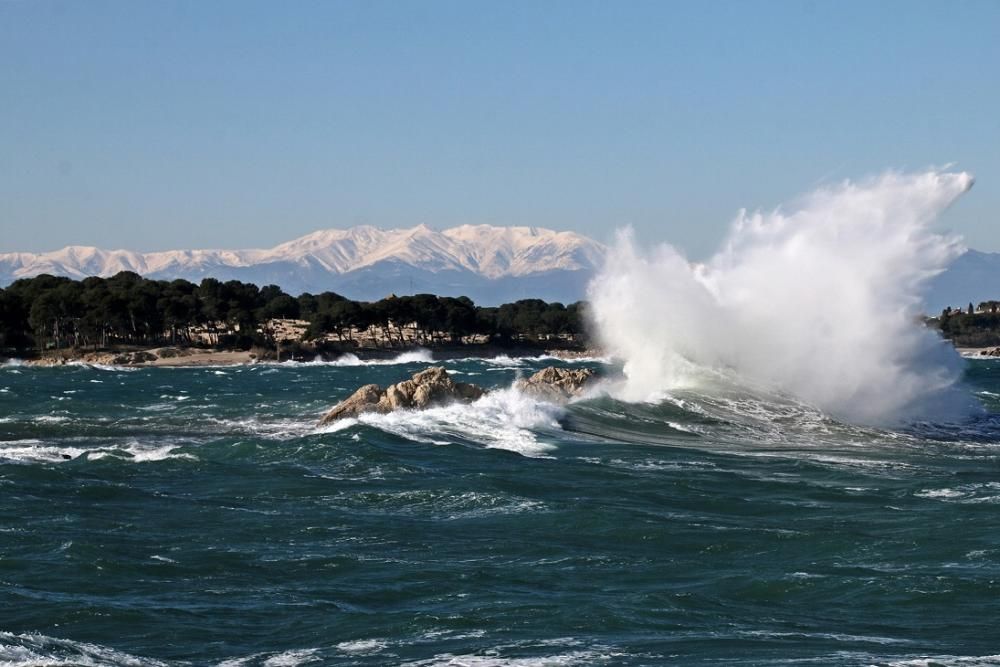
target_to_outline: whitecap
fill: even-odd
[[[264,667],[292,667],[318,661],[320,658],[317,654],[319,649],[309,649],[289,650],[269,657],[262,663]]]
[[[386,641],[378,639],[369,639],[365,640],[358,640],[341,642],[335,646],[341,652],[352,654],[361,654],[366,655],[380,652],[389,645]]]
[[[0,630],[0,665],[7,667],[32,667],[44,665],[54,667],[106,667],[116,665],[132,667],[166,667],[167,663],[158,660],[136,656],[107,647],[93,644],[52,637],[34,633],[17,634]]]
[[[291,361],[281,362],[281,366],[320,366],[343,367],[374,366],[379,366],[424,363],[432,363],[434,359],[431,351],[423,348],[403,352],[391,358],[385,359],[363,359],[352,353],[346,353],[334,360],[327,361],[318,357],[312,361],[305,362]]]
[[[161,555],[155,554],[151,556],[150,555],[150,559],[166,563],[174,564],[178,562],[177,561],[168,557],[166,557]]]
[[[883,662],[888,667],[1000,667],[1000,655],[968,656],[940,655],[932,656],[916,656]]]
[[[501,656],[499,651],[488,651],[481,654],[467,654],[457,655],[449,653],[440,654],[428,659],[402,663],[403,667],[568,667],[578,665],[589,665],[606,664],[622,654],[590,650],[582,650],[548,655],[527,657],[519,656]]]

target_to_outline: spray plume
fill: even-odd
[[[929,279],[944,270],[963,250],[958,240],[929,232],[929,224],[974,182],[970,174],[932,171],[913,174],[890,172],[869,181],[821,189],[803,198],[791,212],[740,213],[720,251],[704,264],[692,264],[667,244],[645,254],[635,250],[630,229],[621,232],[603,270],[589,286],[592,319],[599,342],[624,364],[625,381],[618,393],[624,400],[652,400],[673,389],[696,386],[706,370],[719,371],[789,393],[835,417],[862,424],[888,425],[916,421],[951,421],[969,415],[977,404],[959,385],[964,363],[951,346],[919,322],[922,293]]]

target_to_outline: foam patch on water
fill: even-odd
[[[342,367],[381,366],[421,363],[430,363],[434,361],[432,352],[426,349],[420,348],[419,349],[403,352],[394,357],[387,359],[363,359],[352,353],[346,353],[334,360],[327,361],[317,357],[314,361],[301,362],[292,360],[281,362],[279,366],[319,366]]]
[[[155,462],[170,459],[198,460],[194,455],[177,451],[181,446],[176,444],[162,445],[147,445],[134,441],[119,446],[90,448],[71,445],[55,445],[35,439],[24,439],[9,441],[0,441],[0,462],[29,463],[64,463],[85,456],[90,461],[112,458],[135,463]]]
[[[420,411],[402,410],[387,414],[366,413],[356,418],[342,420],[321,428],[319,432],[339,432],[361,423],[415,441],[436,444],[449,444],[455,439],[470,440],[490,448],[506,449],[528,456],[540,456],[554,449],[554,445],[540,442],[535,431],[541,429],[558,430],[563,409],[555,405],[535,400],[512,388],[494,390],[472,404],[454,404]]]
[[[402,663],[404,667],[568,667],[578,665],[597,665],[608,664],[621,654],[591,650],[581,650],[549,655],[525,657],[519,656],[502,656],[491,651],[483,654],[468,654],[458,655],[447,653],[440,654],[428,659]]]
[[[389,646],[386,641],[377,639],[369,639],[367,640],[359,640],[342,642],[336,645],[337,649],[342,652],[355,655],[367,655],[380,652]]]
[[[892,667],[1000,667],[1000,655],[970,656],[937,655],[935,656],[923,656],[892,660],[880,663]]]
[[[262,419],[256,416],[242,418],[230,419],[211,417],[205,417],[204,421],[218,425],[220,431],[227,433],[241,433],[250,434],[270,439],[283,440],[304,436],[314,431],[315,425],[315,420],[304,421],[295,418],[275,419]]]
[[[109,667],[117,666],[126,667],[167,667],[167,663],[152,659],[140,657],[98,645],[51,637],[39,634],[16,634],[8,632],[0,632],[0,665],[7,667]]]
[[[249,667],[253,666],[268,667],[295,667],[320,661],[319,649],[309,648],[291,650],[273,653],[258,653],[243,657],[232,658],[219,662],[217,667]]]
[[[141,369],[137,367],[85,362],[81,361],[68,361],[65,366],[95,370],[106,372],[135,372]]]
[[[935,489],[925,489],[914,493],[916,497],[963,504],[991,504],[1000,503],[1000,482],[989,482],[987,483],[969,484],[960,486]]]

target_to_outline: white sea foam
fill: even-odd
[[[968,656],[936,655],[934,656],[922,656],[878,662],[889,667],[1000,667],[1000,655]]]
[[[77,361],[70,361],[63,365],[68,366],[109,372],[135,372],[141,369],[137,367],[115,365]]]
[[[179,459],[196,460],[195,455],[176,451],[181,447],[177,444],[161,445],[149,445],[134,441],[112,446],[83,447],[71,445],[60,445],[47,443],[36,439],[20,439],[22,440],[0,441],[0,461],[20,463],[61,463],[77,459],[84,455],[90,460],[99,460],[109,458],[115,458],[136,463],[160,461],[168,459]]]
[[[18,634],[0,631],[0,664],[4,667],[107,667],[115,666],[126,667],[166,667],[167,663],[148,658],[139,657],[103,646],[46,636],[39,634]]]
[[[155,554],[149,557],[151,558],[149,559],[170,564],[176,564],[177,561],[168,557],[163,556],[161,555]]]
[[[251,665],[260,665],[264,667],[293,667],[316,662],[321,660],[318,648],[292,650],[276,653],[257,653],[246,656],[227,659],[218,663],[217,667],[247,667]]]
[[[952,488],[926,489],[913,493],[916,497],[963,504],[991,504],[1000,503],[1000,482],[988,482],[963,485]]]
[[[320,660],[317,649],[301,649],[286,651],[269,657],[262,663],[264,667],[294,667],[318,661]]]
[[[432,353],[426,349],[420,348],[400,353],[394,357],[383,359],[363,359],[352,353],[346,353],[334,360],[326,361],[318,357],[314,360],[305,362],[291,361],[281,362],[280,366],[321,366],[344,367],[373,366],[381,366],[420,363],[430,363],[434,361]]]
[[[625,400],[646,400],[681,387],[697,387],[705,368],[728,368],[747,380],[783,390],[839,418],[863,424],[890,424],[926,420],[952,421],[969,415],[978,405],[958,384],[964,365],[958,354],[935,333],[919,324],[922,294],[929,279],[942,271],[963,250],[957,240],[929,232],[928,225],[974,182],[969,174],[934,171],[914,174],[888,173],[861,184],[849,183],[819,190],[799,201],[792,210],[739,215],[723,248],[705,264],[695,266],[667,244],[647,254],[636,249],[630,231],[622,232],[601,273],[589,286],[592,316],[601,346],[623,362],[626,379],[620,394]]]
[[[359,640],[342,642],[336,645],[337,649],[342,652],[352,654],[361,654],[363,655],[377,653],[385,649],[388,645],[387,641],[376,639],[370,639],[366,640]]]
[[[469,440],[491,448],[507,449],[528,456],[540,456],[553,449],[553,445],[539,441],[536,431],[540,429],[559,429],[558,420],[563,411],[560,407],[533,399],[512,388],[494,390],[472,404],[455,404],[418,411],[402,410],[386,414],[366,413],[354,419],[341,420],[320,428],[321,433],[341,431],[360,423],[417,441],[435,444],[448,444],[451,436]]]
[[[592,650],[581,650],[550,655],[525,657],[495,655],[490,653],[458,655],[447,653],[437,655],[429,659],[402,663],[406,667],[567,667],[577,665],[596,665],[607,664],[621,654],[609,653]]]

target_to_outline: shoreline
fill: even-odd
[[[956,351],[964,358],[971,359],[990,359],[1000,357],[1000,347],[996,346],[988,346],[986,347],[955,347]]]
[[[605,356],[599,350],[591,349],[571,350],[567,349],[520,346],[505,347],[488,345],[420,346],[393,348],[345,350],[335,354],[316,353],[311,359],[292,355],[279,361],[273,352],[261,355],[259,350],[224,350],[172,347],[132,348],[119,350],[87,351],[62,350],[55,353],[48,353],[36,358],[15,358],[0,359],[0,364],[14,363],[30,367],[53,367],[78,364],[140,368],[148,367],[173,368],[219,366],[236,366],[258,364],[279,364],[289,362],[307,363],[311,361],[332,362],[355,359],[362,361],[389,360],[405,354],[427,352],[436,361],[465,358],[479,358],[547,356],[567,360]]]
[[[548,357],[564,360],[607,358],[606,353],[596,348],[569,349],[519,345],[503,346],[492,344],[470,345],[457,344],[436,346],[407,346],[395,348],[363,348],[351,350],[339,350],[335,353],[318,351],[310,357],[300,354],[278,360],[273,351],[249,350],[224,350],[174,346],[94,351],[63,350],[45,353],[39,357],[0,357],[0,365],[21,365],[29,367],[52,367],[68,365],[89,365],[140,368],[177,368],[196,367],[319,362],[324,363],[349,362],[354,359],[363,362],[392,360],[406,354],[427,352],[435,362],[466,358],[490,359],[500,357]],[[986,360],[1000,358],[1000,346],[974,347],[955,346],[955,350],[962,358]]]

